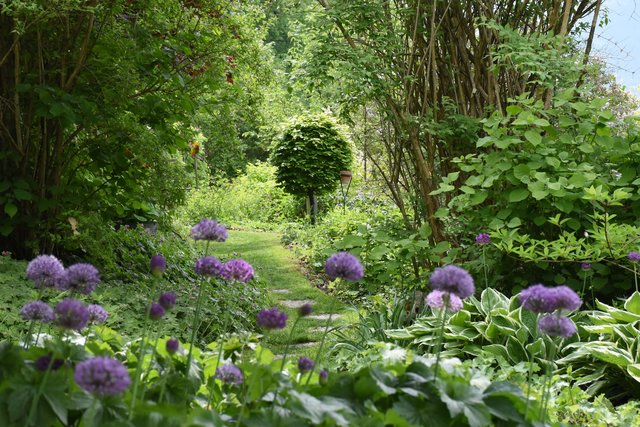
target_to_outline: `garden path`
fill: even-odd
[[[293,357],[303,355],[314,359],[331,313],[330,328],[348,322],[350,317],[346,305],[312,285],[303,272],[299,261],[292,252],[281,245],[279,233],[250,231],[231,230],[226,242],[212,244],[212,254],[223,259],[242,258],[251,264],[273,303],[290,316],[286,329],[265,334],[265,345],[277,355],[283,353],[297,315],[297,309],[303,304],[308,303],[313,305],[313,315],[300,319],[291,339],[292,345],[289,352]],[[325,355],[328,347],[326,342],[323,351]]]

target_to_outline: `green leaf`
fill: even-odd
[[[631,364],[627,366],[627,373],[633,378],[640,383],[640,363],[635,363],[637,364]]]
[[[625,302],[624,307],[626,310],[634,314],[640,315],[640,293],[636,290]]]
[[[513,190],[509,193],[508,200],[512,203],[521,201],[527,198],[530,194],[530,193],[527,189],[523,188],[519,188]]]
[[[9,202],[5,204],[4,211],[9,217],[13,218],[16,214],[18,211],[18,209],[16,205],[10,202]]]
[[[530,175],[529,175],[531,170],[527,164],[520,164],[513,168],[513,170],[514,176],[519,180],[524,183],[529,183],[530,181]]]
[[[30,200],[32,199],[32,195],[33,194],[28,191],[19,188],[15,188],[14,191],[14,195],[17,200]]]
[[[487,198],[489,194],[486,190],[482,190],[477,192],[473,195],[470,198],[470,204],[471,206],[475,206],[480,204],[484,202]]]
[[[532,144],[535,146],[539,145],[542,141],[542,136],[537,132],[533,130],[527,130],[524,135],[527,140]]]

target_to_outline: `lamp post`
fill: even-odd
[[[346,199],[350,186],[352,178],[352,172],[347,170],[343,170],[345,171],[340,171],[340,180],[341,190],[343,198],[343,213],[346,214]],[[346,185],[346,190],[344,189]]]

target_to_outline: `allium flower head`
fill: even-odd
[[[521,291],[519,298],[521,304],[524,308],[536,313],[551,313],[557,310],[562,310],[573,311],[580,307],[582,302],[577,294],[573,290],[566,286],[552,287],[547,287],[541,284],[535,284]]]
[[[327,370],[323,369],[319,371],[319,380],[320,384],[325,384],[327,383],[329,374]]]
[[[232,280],[241,282],[246,283],[253,278],[254,272],[253,268],[249,263],[244,260],[240,259],[235,259],[227,262],[222,266],[221,276],[227,280]]]
[[[217,368],[214,378],[221,380],[225,384],[234,386],[238,386],[242,384],[244,379],[242,372],[238,367],[232,364],[226,364]]]
[[[632,262],[636,262],[640,261],[640,253],[633,251],[632,251],[628,253],[627,258]]]
[[[150,269],[153,275],[160,276],[165,272],[167,266],[166,259],[161,255],[156,255],[151,257],[150,264]]]
[[[49,369],[49,365],[51,365],[51,370],[54,371],[58,369],[64,365],[64,359],[56,359],[52,360],[51,354],[48,355],[42,356],[36,360],[34,365],[37,370],[41,371],[45,371]]]
[[[74,299],[65,299],[57,304],[55,308],[56,324],[61,328],[80,331],[87,325],[90,315],[89,311],[83,303]]]
[[[257,321],[258,325],[266,329],[281,329],[285,328],[288,317],[286,313],[280,311],[277,307],[272,307],[274,308],[262,310],[257,317]]]
[[[212,256],[206,256],[197,260],[195,266],[195,270],[197,274],[209,276],[220,276],[222,272],[223,267],[221,262],[216,258]]]
[[[432,273],[430,278],[431,286],[434,290],[438,290],[456,295],[461,299],[471,296],[475,290],[474,282],[470,274],[465,270],[459,267],[452,265],[448,265],[444,267],[438,268]]]
[[[93,265],[85,263],[78,263],[67,268],[57,286],[58,289],[63,290],[68,290],[85,294],[90,294],[100,282],[99,272]]]
[[[425,300],[426,304],[433,309],[441,309],[445,308],[451,312],[456,312],[462,309],[463,305],[462,300],[456,295],[451,293],[445,292],[439,290],[435,290],[430,292],[427,296]]]
[[[542,332],[552,337],[557,337],[568,338],[574,335],[577,331],[576,326],[572,320],[564,316],[550,315],[546,315],[541,317],[538,323],[538,329]]]
[[[350,281],[359,281],[364,275],[364,269],[358,258],[348,252],[344,251],[332,255],[328,258],[325,264],[325,273],[333,280],[340,278]]]
[[[127,369],[122,363],[115,359],[108,357],[96,357],[79,363],[76,367],[74,374],[74,378],[77,384],[86,391],[92,394],[100,396],[120,394],[127,389],[131,382]]]
[[[582,262],[584,263],[581,263],[581,268],[586,271],[591,269],[591,264],[586,262]]]
[[[166,293],[162,293],[159,298],[158,302],[165,310],[169,310],[173,308],[175,306],[177,298],[176,294],[173,292],[168,292]]]
[[[33,281],[37,288],[52,287],[56,286],[64,274],[64,268],[61,262],[55,257],[51,255],[40,255],[35,258],[28,264],[26,272],[27,278]]]
[[[89,313],[89,323],[97,324],[101,324],[105,322],[108,318],[109,314],[102,306],[95,304],[91,304],[86,307]]]
[[[488,233],[481,233],[477,235],[475,239],[477,244],[481,245],[485,245],[491,243],[491,239]]]
[[[169,354],[173,354],[177,352],[179,348],[180,345],[178,340],[173,338],[170,339],[166,341],[166,350]]]
[[[300,356],[298,360],[298,368],[301,373],[305,373],[310,371],[314,368],[315,364],[316,363],[312,360],[303,356]]]
[[[212,241],[223,242],[227,240],[227,231],[225,227],[214,220],[207,219],[203,219],[191,229],[191,237],[195,240],[207,240]]]
[[[36,300],[28,303],[23,306],[20,312],[21,317],[25,320],[30,321],[39,321],[45,323],[52,322],[55,318],[54,311],[49,305],[42,301]]]
[[[162,305],[156,303],[152,303],[149,310],[149,317],[154,320],[158,320],[162,318],[165,314],[166,312]]]
[[[311,314],[312,310],[312,305],[308,303],[304,303],[298,310],[298,313],[300,317],[305,317]]]

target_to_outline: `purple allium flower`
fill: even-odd
[[[52,322],[55,318],[54,312],[52,308],[47,304],[42,301],[36,300],[28,303],[23,306],[20,312],[21,317],[25,320],[30,321],[40,321],[44,323]]]
[[[180,345],[178,340],[173,338],[170,339],[166,341],[166,350],[169,354],[173,354],[177,352],[179,348]]]
[[[298,360],[298,368],[301,373],[305,373],[310,371],[314,368],[315,364],[316,363],[312,360],[303,356],[300,356]]]
[[[37,288],[50,287],[56,286],[64,273],[64,268],[61,262],[56,257],[49,255],[40,255],[35,258],[28,264],[26,272],[27,278],[33,281]]]
[[[36,360],[34,365],[37,370],[42,371],[46,371],[49,367],[51,363],[51,370],[54,371],[58,369],[65,364],[63,359],[54,359],[52,362],[51,352],[49,355],[41,356]]]
[[[95,395],[101,396],[110,395],[116,395],[126,390],[131,382],[127,369],[122,363],[115,359],[101,356],[92,358],[79,363],[76,367],[74,377],[77,384],[86,391]]]
[[[93,265],[85,263],[79,263],[71,266],[66,269],[61,279],[56,287],[61,290],[69,290],[73,292],[79,292],[85,294],[90,294],[100,282],[99,272]]]
[[[444,267],[438,268],[432,273],[430,278],[431,286],[434,290],[438,290],[451,293],[456,295],[461,299],[471,296],[475,290],[474,282],[470,274],[465,270],[454,265],[448,265]]]
[[[235,259],[227,262],[222,266],[221,276],[227,280],[233,280],[241,282],[246,283],[253,278],[254,272],[253,268],[249,263],[244,260],[240,259]]]
[[[542,332],[552,337],[558,336],[564,338],[568,338],[574,335],[577,331],[576,326],[572,320],[564,316],[550,315],[545,315],[539,319],[538,325],[538,329]]]
[[[165,310],[169,310],[173,308],[176,304],[177,297],[175,293],[176,292],[168,292],[166,293],[162,293],[159,298],[158,302]]]
[[[364,269],[358,258],[348,252],[344,251],[332,255],[328,258],[325,264],[325,273],[333,280],[340,278],[351,281],[359,281],[364,275]]]
[[[152,303],[149,310],[149,317],[154,320],[158,320],[162,318],[165,314],[166,312],[162,305],[156,303]]]
[[[288,317],[286,313],[280,311],[277,307],[272,307],[274,308],[262,310],[257,317],[257,321],[258,325],[266,329],[281,329],[285,328]]]
[[[238,386],[242,384],[244,379],[242,372],[238,367],[232,364],[226,364],[216,369],[214,377],[220,380],[225,384],[234,386]]]
[[[491,239],[488,233],[481,233],[477,235],[475,239],[477,244],[481,245],[485,245],[491,243]]]
[[[329,374],[327,370],[323,369],[319,371],[319,383],[321,384],[325,384],[327,383]]]
[[[213,241],[222,242],[226,241],[227,237],[227,231],[225,227],[214,220],[207,219],[203,219],[191,229],[191,237],[195,240],[206,240]]]
[[[550,289],[555,295],[556,310],[562,310],[573,311],[578,309],[582,305],[582,301],[576,292],[572,289],[567,286],[564,285],[556,287]]]
[[[587,262],[583,262],[582,264],[581,262],[581,268],[586,271],[591,269],[591,264]]]
[[[211,276],[220,276],[222,272],[223,267],[221,262],[216,258],[212,256],[206,256],[197,260],[195,266],[195,270],[197,274]]]
[[[524,308],[536,313],[551,313],[557,310],[564,310],[573,311],[580,307],[582,302],[577,294],[573,290],[566,286],[562,286],[550,288],[540,284],[535,284],[521,291],[519,298],[521,304]]]
[[[61,328],[80,331],[87,325],[90,315],[89,311],[83,303],[74,299],[65,299],[57,304],[55,308],[56,320],[56,324]]]
[[[151,257],[150,264],[150,269],[152,273],[153,274],[157,276],[161,276],[164,271],[165,271],[167,266],[166,259],[161,255],[156,255]]]
[[[304,303],[298,310],[298,313],[300,317],[305,317],[311,314],[312,310],[312,305],[308,303]]]
[[[109,314],[102,306],[95,304],[91,304],[86,307],[89,312],[89,323],[97,324],[101,324],[105,322],[108,318]]]
[[[640,253],[633,251],[632,251],[628,253],[627,257],[630,261],[635,262],[636,262],[640,261]]]
[[[425,300],[426,304],[433,309],[441,309],[445,308],[451,312],[456,312],[462,309],[463,305],[462,300],[456,295],[451,293],[445,292],[439,290],[435,290],[430,292],[427,296]]]

